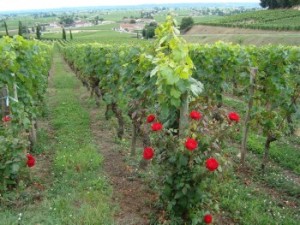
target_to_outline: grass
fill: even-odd
[[[299,213],[299,209],[293,209],[286,207],[282,206],[278,201],[270,196],[266,193],[260,187],[253,184],[247,186],[237,177],[233,176],[233,177],[227,180],[222,182],[221,185],[217,183],[212,184],[213,189],[212,191],[214,196],[218,196],[219,202],[221,209],[227,211],[222,213],[224,217],[228,216],[234,220],[236,224],[250,225],[257,224],[267,224],[271,225],[275,224],[288,225],[296,225],[300,223]]]
[[[296,201],[300,206],[300,200],[296,198],[300,197],[300,187],[298,183],[292,177],[287,175],[287,173],[280,165],[274,164],[269,165],[265,174],[262,173],[260,168],[261,161],[256,154],[251,153],[253,152],[248,152],[247,156],[246,165],[248,178],[249,178],[254,182],[258,183],[266,187],[271,188],[275,191],[280,193],[286,198],[292,201]],[[230,155],[234,162],[238,164],[240,159],[237,156],[239,152],[239,148],[234,145],[230,145],[224,149],[225,153]]]
[[[289,138],[284,137],[275,142],[271,143],[270,152],[270,156],[271,160],[277,163],[284,168],[292,170],[295,173],[299,175],[300,173],[300,153],[298,149],[300,147],[296,145],[291,141],[289,141]],[[250,151],[259,155],[262,155],[264,151],[264,143],[267,138],[251,131],[248,138],[247,147]],[[234,110],[238,111],[242,116],[245,115],[246,106],[245,102],[229,97],[224,97],[224,105],[228,106]],[[293,137],[295,143],[300,137]],[[235,139],[237,140],[241,140],[241,134]]]
[[[61,57],[56,53],[54,57],[55,75],[53,78],[53,86],[48,97],[49,107],[49,120],[54,132],[52,139],[43,131],[38,134],[41,137],[39,146],[51,146],[51,148],[46,147],[39,150],[50,156],[53,163],[49,166],[48,183],[43,185],[48,187],[39,201],[34,201],[31,191],[22,193],[27,195],[27,203],[20,207],[6,207],[1,209],[0,216],[1,220],[0,224],[90,224],[113,224],[112,217],[112,211],[110,203],[111,188],[102,172],[101,166],[103,158],[99,153],[97,148],[93,143],[90,127],[90,121],[89,114],[80,104],[79,97],[83,90],[79,88],[80,85],[72,73],[66,71]],[[33,183],[40,182],[38,177],[39,171],[33,171],[38,176],[33,178]],[[12,194],[18,196],[17,192]]]
[[[138,39],[137,40],[136,35],[127,33],[121,33],[114,31],[110,30],[110,31],[103,30],[103,31],[83,32],[73,33],[73,41],[86,42],[95,42],[116,43],[131,43],[135,44],[136,43],[145,42],[145,40]],[[59,39],[63,38],[61,33],[50,33],[48,34],[43,35],[43,38],[48,38]],[[69,40],[69,35],[67,35],[67,40]]]

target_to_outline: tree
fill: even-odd
[[[7,37],[8,35],[9,37],[8,28],[6,22],[7,21],[4,21],[4,25]]]
[[[148,25],[146,25],[142,32],[143,37],[147,39],[152,38],[155,36],[155,30],[157,26],[157,23],[153,22],[152,22]]]
[[[70,36],[70,40],[73,40],[73,37],[71,29],[69,31]]]
[[[60,22],[59,23],[65,26],[71,26],[74,22],[74,18],[71,16],[64,16],[60,18]]]
[[[62,30],[62,39],[65,40],[66,40],[66,32],[64,28]]]
[[[281,8],[289,8],[300,4],[300,0],[261,0],[260,4],[261,6],[261,7],[270,9]]]
[[[182,21],[180,26],[180,30],[186,30],[192,27],[194,23],[193,19],[191,18],[193,17],[185,17],[181,19],[183,20]]]
[[[26,34],[30,32],[30,31],[27,26],[23,25],[21,21],[19,21],[18,34],[18,35],[23,36],[23,34]]]
[[[36,30],[36,35],[37,39],[39,39],[40,41],[41,37],[41,26],[39,25],[37,25]]]
[[[136,20],[135,19],[131,19],[129,23],[131,24],[135,24],[136,22]]]
[[[21,21],[19,21],[18,34],[18,35],[22,36],[23,32],[23,26]]]
[[[99,21],[99,16],[96,16],[94,20],[94,24],[97,25],[98,25]]]

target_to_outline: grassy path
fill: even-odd
[[[55,53],[47,97],[48,109],[48,115],[46,119],[40,123],[40,132],[39,143],[35,150],[35,154],[37,158],[37,164],[31,171],[33,180],[30,186],[25,187],[12,194],[12,198],[10,204],[2,210],[0,210],[0,224],[5,225],[16,224],[21,225],[37,224],[50,225],[73,224],[80,225],[113,224],[113,211],[110,203],[112,190],[103,173],[103,157],[95,145],[92,136],[90,128],[90,116],[88,111],[82,107],[80,100],[80,96],[84,91],[74,75],[67,67],[59,54]]]

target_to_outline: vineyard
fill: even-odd
[[[299,48],[295,47],[270,46],[259,48],[252,46],[248,47],[219,43],[204,46],[194,45],[190,46],[190,59],[186,53],[187,49],[178,44],[179,40],[168,34],[157,41],[156,54],[153,48],[148,46],[121,46],[117,48],[110,45],[93,44],[83,45],[70,45],[62,47],[65,57],[76,72],[83,84],[92,89],[97,97],[97,103],[102,98],[107,104],[107,119],[111,109],[118,121],[118,137],[122,138],[124,131],[124,116],[128,114],[132,121],[133,129],[131,152],[132,157],[136,155],[136,133],[140,133],[142,137],[146,159],[150,159],[154,156],[158,171],[164,171],[165,175],[160,174],[159,179],[154,175],[153,179],[164,180],[160,187],[162,191],[161,196],[164,207],[168,208],[172,218],[185,217],[175,212],[183,213],[188,206],[193,211],[198,205],[201,194],[196,191],[201,184],[192,174],[190,178],[185,174],[204,173],[199,165],[203,164],[203,150],[205,155],[219,156],[218,161],[226,160],[221,157],[223,142],[220,133],[227,132],[234,134],[234,130],[230,131],[231,126],[226,125],[226,111],[223,107],[223,96],[229,93],[246,102],[253,100],[253,106],[244,109],[248,115],[248,120],[243,129],[251,125],[251,130],[261,133],[261,137],[254,137],[252,132],[251,143],[247,144],[249,148],[262,154],[261,168],[264,174],[270,156],[275,161],[299,174],[300,170],[298,165],[299,153],[295,148],[270,153],[270,144],[284,136],[294,132],[293,116],[296,111],[299,94]],[[142,122],[149,113],[154,113],[150,119],[159,115],[159,119],[152,126],[153,131],[158,131],[165,127],[168,131],[176,133],[164,140],[163,134],[155,134],[149,138]],[[205,114],[199,128],[196,122],[188,122],[187,117],[182,124],[182,118],[186,117],[189,107]],[[199,146],[200,152],[190,154],[181,146],[184,141],[187,149],[194,150],[194,146]],[[238,132],[235,136],[236,142],[243,136],[247,139],[247,133]],[[249,79],[251,72],[256,83],[251,84]],[[185,214],[191,215],[204,212],[189,211]],[[254,89],[252,95],[247,94],[252,85]],[[148,148],[152,142],[156,143],[154,148]],[[198,224],[193,219],[189,218],[188,222]],[[241,154],[244,160],[246,154],[242,149]],[[182,103],[189,101],[183,108]],[[190,198],[198,200],[192,203]],[[193,187],[194,181],[198,184]],[[293,224],[294,218],[289,223]],[[255,141],[255,146],[251,145]],[[214,123],[210,124],[211,119]]]
[[[53,146],[58,146],[54,158],[55,185],[52,197],[57,193],[71,196],[66,199],[43,203],[42,207],[61,208],[61,213],[52,211],[56,224],[85,224],[112,224],[111,214],[106,205],[109,195],[106,180],[98,177],[99,167],[106,157],[112,160],[120,154],[106,145],[107,150],[103,149],[104,159],[98,155],[89,131],[90,123],[84,107],[95,104],[105,120],[90,126],[94,129],[104,130],[104,134],[95,134],[104,139],[116,127],[115,142],[120,144],[121,152],[127,156],[128,167],[133,171],[128,177],[117,177],[130,185],[138,178],[148,185],[146,196],[154,196],[145,206],[150,212],[137,223],[118,219],[118,224],[282,224],[290,225],[299,224],[299,196],[300,176],[299,127],[300,65],[300,47],[270,46],[261,47],[236,45],[220,42],[210,45],[188,44],[178,36],[179,32],[175,26],[176,22],[169,16],[164,24],[160,25],[156,31],[157,40],[147,45],[142,43],[137,45],[59,42],[55,44],[54,62],[51,68],[61,69],[63,62],[60,53],[91,96],[86,98],[71,92],[82,92],[69,70],[52,78],[56,89],[50,91],[50,105],[56,107],[51,118],[53,129],[57,129]],[[5,146],[1,156],[1,193],[13,192],[23,178],[31,175],[30,169],[36,164],[33,154],[36,145],[35,134],[36,121],[43,111],[53,45],[14,37],[1,39],[1,75],[2,103],[1,146]],[[115,190],[131,196],[130,200],[134,200],[134,189],[140,194],[140,187],[132,187],[128,190]],[[70,209],[78,212],[69,216]],[[6,205],[10,205],[5,199],[0,198]],[[44,221],[52,224],[47,216]],[[114,165],[108,163],[107,170]],[[40,222],[36,218],[28,221]],[[81,99],[80,105],[75,99]],[[62,186],[68,186],[67,192]],[[78,195],[71,188],[75,188]]]
[[[300,30],[300,14],[299,10],[285,10],[279,9],[281,10],[264,10],[252,12],[248,12],[241,14],[234,15],[225,17],[212,21],[200,24],[207,25],[221,26],[230,27],[250,28],[252,29],[275,30]]]
[[[26,157],[27,149],[30,149],[36,142],[36,118],[41,115],[44,104],[44,94],[47,88],[48,72],[50,68],[51,58],[51,45],[49,45],[34,41],[27,41],[20,37],[16,37],[12,39],[5,37],[0,40],[0,66],[0,85],[1,113],[2,123],[0,127],[0,144],[1,148],[0,155],[0,160],[1,164],[0,171],[0,192],[5,191],[16,186],[19,174],[23,172],[26,165]]]

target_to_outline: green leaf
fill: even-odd
[[[11,173],[16,174],[18,173],[20,166],[18,163],[13,163],[11,167]]]
[[[171,88],[170,95],[175,98],[180,98],[181,94],[182,93],[174,88]]]
[[[200,95],[203,91],[204,87],[202,83],[199,81],[193,78],[190,78],[190,82],[191,84],[190,89],[193,95],[196,97],[200,96]]]
[[[187,156],[186,156],[182,154],[179,156],[178,165],[183,167],[187,166],[188,162],[188,160]]]

